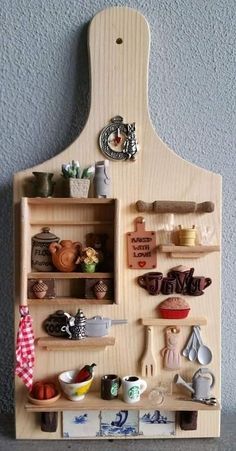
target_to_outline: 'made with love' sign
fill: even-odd
[[[127,232],[128,264],[129,268],[136,269],[140,269],[144,268],[148,269],[152,269],[156,267],[156,233],[153,231],[145,231],[145,221],[143,217],[139,217],[135,219],[136,227],[136,232]]]

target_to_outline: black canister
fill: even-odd
[[[60,238],[50,232],[50,227],[43,227],[41,232],[32,237],[32,243],[31,262],[32,270],[42,272],[49,272],[55,270],[52,262],[52,258],[51,254],[49,250],[49,245],[53,242],[59,242]]]

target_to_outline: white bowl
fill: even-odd
[[[73,401],[79,401],[83,399],[84,399],[85,395],[88,391],[91,385],[93,380],[93,376],[88,380],[84,382],[77,383],[73,383],[73,381],[78,371],[79,370],[71,370],[61,373],[58,377],[58,379],[62,390],[68,399],[72,400]]]

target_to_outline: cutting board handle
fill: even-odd
[[[139,121],[143,121],[145,116],[148,116],[148,101],[147,97],[148,87],[148,69],[149,49],[150,41],[148,24],[145,18],[136,10],[126,7],[112,7],[104,10],[97,14],[90,23],[88,38],[88,45],[90,57],[91,93],[91,111],[90,109],[91,120],[96,114],[96,123],[99,117],[102,128],[113,116],[120,115],[123,117],[125,122]]]

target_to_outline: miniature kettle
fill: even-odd
[[[201,400],[205,400],[210,398],[211,396],[210,390],[212,389],[215,383],[215,378],[212,372],[207,368],[201,368],[193,375],[192,382],[193,383],[186,383],[179,374],[175,374],[174,381],[177,385],[181,385],[191,391],[193,400],[194,399]],[[209,375],[210,377],[207,376]]]

